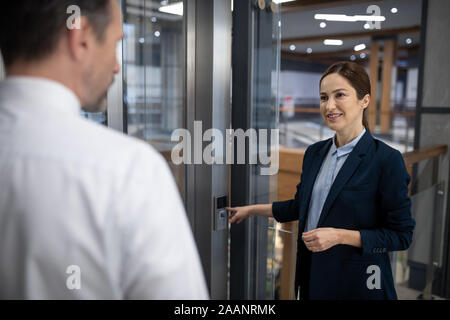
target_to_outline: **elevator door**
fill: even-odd
[[[258,159],[257,164],[233,165],[231,177],[231,205],[236,206],[271,203],[277,199],[278,144],[279,84],[281,26],[279,5],[271,1],[240,0],[234,2],[233,21],[233,89],[232,125],[234,129],[256,130],[258,143],[257,153]],[[251,217],[243,223],[231,227],[231,264],[230,295],[232,299],[271,299],[275,298],[276,264],[274,259],[275,231],[275,221],[264,217]],[[270,170],[263,173],[263,168],[268,169],[261,157],[270,159]],[[261,131],[267,132],[267,140],[262,139]],[[247,155],[253,153],[247,144]]]

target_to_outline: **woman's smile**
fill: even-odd
[[[332,122],[339,120],[343,115],[343,113],[330,113],[326,115],[326,116],[329,121],[334,121]]]

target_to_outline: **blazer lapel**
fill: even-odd
[[[302,183],[304,184],[304,195],[303,200],[300,206],[300,215],[299,220],[301,221],[305,220],[309,206],[309,204],[313,187],[318,174],[325,157],[332,143],[332,137],[322,146],[323,147],[316,152],[313,157],[311,166],[308,171],[303,173],[303,179]]]
[[[369,144],[373,138],[368,130],[367,131],[356,145],[346,160],[335,179],[332,185],[323,207],[319,220],[317,227],[319,228],[324,222],[328,214],[333,203],[340,192],[347,182],[357,169],[366,153],[368,148]]]

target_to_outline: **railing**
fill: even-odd
[[[439,161],[440,157],[448,152],[448,145],[433,145],[408,152],[403,154],[406,167],[412,179],[409,188],[410,196],[412,203],[412,215],[416,222],[416,226],[411,247],[406,251],[395,252],[390,255],[399,299],[425,299],[429,300],[434,298],[434,293],[440,295],[439,270],[443,262],[443,244],[445,220],[446,220],[444,204],[445,194],[445,182],[439,178],[440,165]],[[434,290],[433,285],[439,289]]]
[[[277,260],[277,265],[279,265],[279,298],[283,300],[295,299],[293,287],[295,274],[298,227],[298,222],[290,222],[292,223],[274,224],[276,233],[280,247],[271,258]],[[413,167],[421,162],[428,160],[433,160],[433,165],[431,183],[434,187],[438,186],[437,180],[439,161],[439,157],[447,153],[448,149],[447,145],[436,145],[427,147],[404,153],[403,156],[407,169],[411,177],[416,177],[416,181],[412,180],[409,187],[414,209],[420,206],[423,200],[418,182],[424,174],[428,176],[424,170],[413,175]],[[302,163],[305,149],[297,149],[280,147],[278,182],[278,200],[281,201],[291,199],[295,196],[296,186],[300,180]],[[432,286],[434,273],[436,265],[436,253],[434,249],[437,240],[434,231],[431,236],[430,247],[430,263],[427,267],[426,274],[426,284],[422,294],[423,299],[430,299],[432,294]],[[405,275],[409,269],[406,265],[411,260],[408,260],[407,251],[403,251],[390,256],[393,264],[394,277],[398,268],[400,274]],[[399,299],[407,299],[417,293],[417,290],[406,289],[398,291]],[[442,224],[441,218],[437,220],[433,218],[436,215],[430,215],[425,218],[433,220],[431,224]],[[420,228],[421,219],[417,220],[421,216],[416,216],[415,218],[419,225],[415,228]],[[412,242],[419,245],[422,239],[416,239]],[[436,191],[442,193],[441,189],[437,187]],[[416,210],[419,214],[423,215],[422,211]],[[408,292],[414,293],[408,297]],[[444,209],[438,207],[438,211]],[[399,268],[404,269],[401,273]],[[443,197],[444,193],[439,195]]]
[[[284,141],[281,142],[288,146],[287,136],[291,133],[295,132],[291,129],[288,128],[288,121],[284,113],[296,113],[308,115],[318,115],[317,121],[320,125],[316,141],[324,140],[325,136],[324,135],[326,128],[326,126],[321,119],[319,107],[280,107],[280,132],[282,137],[284,137]],[[412,139],[413,137],[410,132],[413,128],[412,124],[416,113],[410,110],[390,110],[389,112],[379,111],[377,113],[380,117],[386,114],[389,114],[389,122],[397,117],[402,117],[406,119],[405,123],[404,134],[399,134],[391,129],[396,129],[395,127],[387,126],[390,128],[390,132],[398,138],[404,140],[404,148],[400,151],[407,152],[412,148]],[[371,132],[378,133],[380,126],[374,128],[370,128]]]

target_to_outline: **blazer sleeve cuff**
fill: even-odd
[[[361,239],[362,253],[364,255],[379,254],[383,254],[387,252],[388,252],[388,248],[385,247],[377,243],[376,241],[378,234],[377,235],[377,230],[370,230],[364,229],[366,230],[360,230]]]
[[[372,253],[373,247],[371,239],[371,231],[369,230],[359,230],[361,238],[361,242],[362,252],[363,255],[371,254]]]

